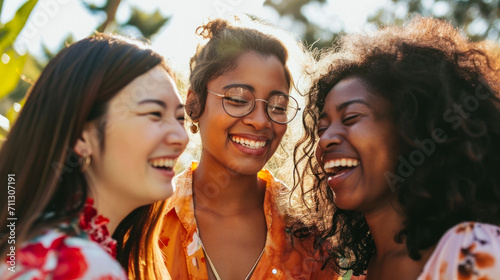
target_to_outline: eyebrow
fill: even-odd
[[[252,92],[253,93],[255,92],[255,88],[253,86],[246,84],[230,84],[223,87],[223,90],[226,91],[231,88],[240,87],[244,88]],[[283,94],[287,94],[287,93],[277,90],[272,90],[270,93],[270,95]]]
[[[341,105],[336,106],[336,111],[338,112],[344,109],[350,105],[355,104],[355,103],[362,104],[370,108],[372,108],[370,104],[364,100],[362,99],[353,99],[340,104]],[[318,120],[328,117],[326,112],[322,112],[319,117]]]
[[[164,108],[166,109],[167,107],[167,105],[164,101],[156,99],[146,99],[144,100],[140,100],[142,101],[138,102],[138,105],[149,103],[153,103],[159,105]],[[182,109],[186,106],[182,103],[178,105],[176,109]]]
[[[240,87],[247,89],[253,92],[255,91],[254,87],[251,86],[246,84],[230,84],[223,87],[224,92],[225,91],[231,88]]]
[[[362,99],[354,99],[345,102],[335,107],[338,112],[344,109],[352,104],[359,103],[357,104],[362,104],[370,108],[371,108],[371,105],[369,103]]]

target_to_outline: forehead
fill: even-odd
[[[327,101],[332,102],[339,104],[355,99],[370,99],[370,97],[374,95],[368,91],[364,82],[361,78],[355,77],[348,77],[350,78],[345,78],[336,84],[334,86],[327,94]]]
[[[252,51],[248,51],[241,54],[235,62],[235,67],[215,79],[223,83],[232,82],[253,85],[257,84],[266,87],[280,88],[283,91],[288,89],[288,82],[286,78],[284,65],[281,62],[275,55],[265,55]]]
[[[164,100],[171,102],[179,103],[180,97],[174,81],[162,65],[158,65],[140,76],[136,78],[120,91],[114,99],[122,103],[124,102],[128,104],[136,103],[147,98],[152,98]]]
[[[334,110],[338,107],[345,103],[355,100],[360,100],[368,103],[371,108],[377,111],[379,110],[381,111],[386,110],[390,107],[390,103],[382,97],[369,91],[366,81],[358,77],[349,77],[343,79],[335,85],[328,93],[326,97],[324,106],[323,111],[327,111]]]

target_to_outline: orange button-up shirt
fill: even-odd
[[[172,279],[208,279],[206,262],[199,235],[194,213],[192,183],[192,172],[198,164],[194,162],[190,168],[174,178],[175,193],[167,200],[167,209],[163,224],[163,230],[160,236],[160,245],[164,254],[167,267]],[[267,225],[267,234],[265,246],[265,250],[252,275],[250,280],[273,279],[337,279],[337,275],[331,271],[322,271],[320,263],[303,253],[296,241],[292,247],[291,242],[291,235],[285,231],[284,215],[280,214],[276,201],[279,193],[283,192],[286,187],[282,182],[275,180],[270,172],[266,170],[258,172],[258,177],[266,182],[266,190],[263,208]]]

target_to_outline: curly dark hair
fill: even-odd
[[[457,29],[443,21],[427,18],[415,17],[404,27],[387,27],[370,34],[352,34],[341,39],[339,47],[323,54],[319,64],[318,77],[309,93],[303,119],[306,132],[294,149],[294,188],[300,188],[304,197],[312,198],[316,204],[311,217],[316,217],[314,226],[300,226],[293,229],[296,237],[314,239],[314,248],[325,258],[323,267],[330,266],[337,270],[352,270],[355,275],[361,275],[367,268],[368,264],[376,249],[363,213],[335,208],[333,200],[333,193],[326,183],[326,177],[313,155],[318,141],[317,130],[318,119],[329,91],[342,80],[349,77],[360,77],[373,93],[383,97],[391,103],[400,144],[399,154],[405,159],[411,159],[412,153],[425,153],[424,161],[412,162],[413,172],[402,173],[394,170],[392,186],[397,193],[398,201],[405,219],[402,229],[395,237],[395,241],[401,243],[405,242],[411,258],[417,260],[421,258],[419,251],[432,247],[449,228],[463,221],[476,221],[500,225],[500,102],[499,47],[488,42],[472,43]]]

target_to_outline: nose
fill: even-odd
[[[321,136],[319,141],[318,146],[321,150],[325,151],[333,147],[333,146],[341,144],[343,140],[342,132],[343,132],[342,128],[334,123],[332,123]]]
[[[252,112],[242,118],[243,123],[247,125],[253,126],[256,130],[261,130],[265,128],[271,127],[271,122],[272,122],[266,112],[266,106],[267,104],[265,100],[255,99],[256,103],[254,108]]]
[[[186,131],[184,126],[180,123],[176,121],[170,124],[166,124],[170,127],[166,130],[165,141],[169,146],[176,146],[174,147],[180,151],[177,152],[183,152],[186,147],[188,143],[189,139]]]

